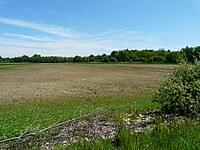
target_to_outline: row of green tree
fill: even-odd
[[[177,63],[183,58],[185,58],[188,62],[192,63],[196,60],[200,60],[200,46],[196,47],[189,47],[183,48],[179,51],[173,51],[161,49],[159,50],[146,50],[148,49],[142,50],[131,50],[125,49],[127,50],[112,51],[110,55],[102,54],[104,55],[97,55],[95,56],[93,55],[81,57],[82,56],[69,57],[49,56],[43,56],[36,54],[31,57],[24,55],[19,57],[9,58],[2,58],[0,55],[0,62],[5,62],[10,63],[14,62],[15,63],[25,62],[36,63],[56,63],[75,62],[79,63],[98,62],[107,63],[111,62],[112,63],[123,62],[127,62],[131,63],[135,62],[144,63]]]
[[[73,57],[68,57],[52,56],[43,56],[36,54],[35,54],[31,57],[25,55],[18,57],[11,58],[7,57],[8,58],[2,58],[0,55],[0,62],[11,63],[19,63],[23,62],[36,63],[58,63],[73,62]]]

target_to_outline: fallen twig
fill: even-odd
[[[41,130],[37,132],[26,134],[26,133],[30,128],[34,122],[30,125],[28,129],[21,135],[20,136],[7,139],[0,141],[0,143],[4,143],[10,141],[16,140],[26,136],[30,136],[35,135],[50,129],[57,127],[70,122],[77,120],[90,115],[94,113],[95,112],[90,112],[92,113],[89,113],[85,115],[80,116],[76,118],[70,119],[72,120],[67,120],[67,121],[56,124],[49,126],[48,127]]]

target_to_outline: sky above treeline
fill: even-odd
[[[25,55],[31,56],[34,54],[40,54],[46,56],[54,55],[59,56],[72,56],[79,55],[84,56],[92,54],[96,55],[105,53],[109,55],[112,50],[131,49],[162,49],[179,50],[186,46],[198,46],[200,41],[200,0],[0,0],[0,56],[5,57],[11,57]]]

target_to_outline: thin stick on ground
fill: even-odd
[[[90,112],[92,113],[89,113],[85,115],[80,116],[76,118],[70,119],[72,120],[67,120],[67,121],[56,124],[49,126],[48,127],[41,130],[40,131],[28,134],[26,134],[27,132],[30,128],[33,124],[33,123],[29,126],[30,127],[26,129],[29,129],[27,130],[22,134],[20,136],[7,139],[0,141],[0,143],[3,143],[19,139],[24,137],[27,136],[37,135],[38,134],[53,128],[60,126],[64,124],[69,123],[76,120],[89,116],[95,112]]]

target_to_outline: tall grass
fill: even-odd
[[[200,148],[200,123],[195,121],[194,121],[189,120],[184,123],[179,123],[175,121],[171,124],[167,125],[161,124],[157,124],[157,125],[152,131],[141,133],[131,132],[128,130],[123,128],[118,131],[118,133],[114,139],[104,139],[96,141],[81,141],[74,143],[72,143],[69,147],[69,149],[83,149],[94,150],[98,149],[115,150],[117,149],[122,150],[145,150],[143,149],[153,150],[196,150]]]

